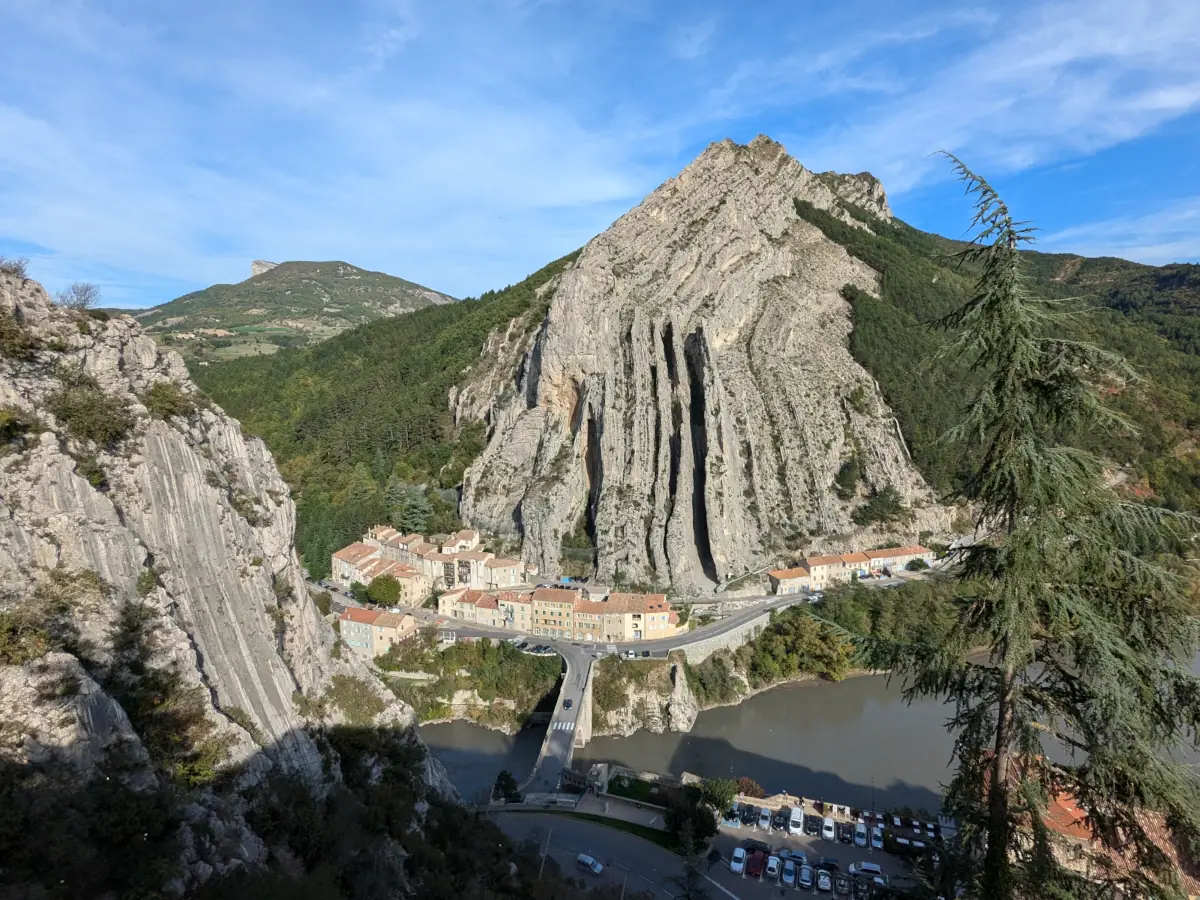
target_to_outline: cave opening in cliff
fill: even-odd
[[[588,416],[587,425],[585,460],[586,473],[588,481],[588,500],[585,513],[585,531],[593,547],[597,547],[596,532],[596,517],[603,474],[599,432],[595,416],[592,414]]]
[[[715,583],[718,579],[711,547],[706,500],[708,440],[705,411],[706,403],[704,384],[704,341],[702,332],[697,330],[685,338],[684,355],[689,385],[689,416],[693,461],[693,500],[692,504],[693,536],[698,557],[704,574]]]

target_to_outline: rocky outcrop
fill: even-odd
[[[452,398],[460,413],[473,412],[490,423],[490,444],[464,477],[463,512],[474,526],[523,537],[523,555],[545,572],[558,572],[562,536],[583,529],[594,539],[600,579],[669,583],[685,593],[698,593],[778,556],[782,534],[804,531],[813,550],[915,536],[920,529],[945,530],[948,522],[913,465],[874,381],[849,355],[850,310],[840,291],[847,282],[876,293],[879,275],[796,215],[797,197],[857,225],[845,207],[850,203],[886,220],[891,217],[882,188],[872,177],[810,173],[771,140],[760,137],[745,147],[726,141],[710,146],[698,159],[589,244],[554,286],[549,313],[505,378],[477,372],[475,381],[492,387],[492,404],[483,409],[471,387]],[[862,533],[850,516],[870,493],[893,487],[915,515],[903,525]],[[834,477],[853,456],[863,476],[857,495],[843,501],[834,490]]]
[[[375,724],[389,724],[418,740],[412,710],[395,699],[352,654],[334,654],[335,636],[310,600],[293,543],[295,507],[266,447],[197,393],[178,354],[160,349],[129,316],[106,319],[55,307],[37,283],[0,274],[0,585],[0,763],[54,765],[85,780],[119,747],[134,788],[150,779],[152,764],[127,712],[103,685],[128,688],[149,673],[160,675],[176,696],[194,705],[209,741],[222,755],[216,766],[237,772],[241,788],[253,786],[271,768],[297,776],[319,792],[336,771],[307,728],[316,715],[325,726],[360,718],[342,711],[329,687],[336,675],[374,695]],[[217,803],[231,850],[244,863],[262,857],[239,815],[236,803]],[[455,796],[443,770],[430,761],[426,778],[441,794]],[[197,864],[221,871],[222,860],[207,850]],[[193,812],[190,820],[209,822],[214,814]]]
[[[643,683],[625,682],[621,687],[625,698],[617,709],[600,710],[593,707],[593,737],[609,735],[628,736],[642,729],[657,733],[668,731],[689,732],[700,711],[699,703],[690,687],[683,667],[676,662],[666,666],[656,666]],[[604,678],[599,672],[594,677]]]

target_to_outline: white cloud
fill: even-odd
[[[1089,154],[1148,133],[1172,119],[1200,109],[1200,62],[1195,35],[1200,33],[1200,5],[1191,0],[1060,0],[1014,10],[1006,20],[998,21],[977,48],[947,64],[932,66],[913,90],[883,106],[868,106],[862,113],[817,135],[800,135],[789,144],[816,167],[869,168],[896,194],[927,179],[934,164],[927,155],[938,148],[953,150],[979,166],[1017,170],[1081,154]]]
[[[1039,236],[1038,248],[1049,251],[1075,253],[1087,256],[1114,256],[1154,265],[1178,261],[1200,261],[1200,195],[1179,201],[1164,209],[1145,214],[1112,218],[1071,227]]]

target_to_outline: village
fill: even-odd
[[[332,555],[332,582],[340,588],[367,587],[384,576],[398,584],[397,604],[385,610],[347,608],[339,618],[342,639],[351,650],[367,658],[380,657],[396,644],[416,635],[417,619],[400,607],[419,608],[436,596],[437,614],[485,628],[503,629],[539,637],[604,644],[671,639],[681,632],[681,616],[664,593],[623,592],[588,583],[539,584],[537,568],[520,560],[501,557],[482,549],[481,533],[468,529],[447,535],[402,534],[390,526],[374,526],[361,539]],[[816,594],[831,585],[890,574],[901,569],[929,568],[936,552],[922,546],[907,546],[804,558],[791,568],[772,570],[767,574],[774,594]]]

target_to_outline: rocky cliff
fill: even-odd
[[[593,737],[608,735],[629,736],[642,728],[658,734],[667,731],[690,732],[700,710],[700,705],[688,682],[683,666],[678,661],[667,664],[638,662],[617,667],[615,671],[601,668],[594,676],[597,680],[593,696]]]
[[[465,475],[462,507],[472,525],[523,537],[525,557],[546,572],[559,572],[562,536],[585,531],[594,541],[599,578],[672,584],[683,592],[700,592],[777,556],[782,536],[803,533],[806,546],[819,548],[915,537],[919,529],[943,530],[948,523],[911,461],[893,416],[871,378],[846,349],[853,322],[840,290],[848,283],[877,293],[879,275],[796,215],[795,200],[803,200],[857,225],[856,207],[889,221],[891,216],[881,185],[869,175],[813,174],[762,136],[747,146],[719,142],[590,243],[554,285],[549,313],[525,346],[514,369],[478,372],[475,381],[502,386],[486,409],[469,388],[455,398],[460,415],[481,415],[492,429],[488,447]],[[904,522],[858,534],[850,515],[870,497],[890,487],[913,513]],[[862,480],[844,500],[834,489],[835,476],[853,458]]]
[[[229,770],[242,788],[261,783],[270,770],[295,775],[319,793],[337,771],[306,725],[391,724],[417,742],[411,710],[397,702],[360,664],[335,652],[335,635],[310,600],[292,542],[295,507],[265,445],[197,394],[178,355],[158,347],[130,317],[95,317],[53,306],[40,285],[16,276],[0,274],[0,763],[18,766],[56,765],[85,783],[121,749],[123,780],[137,790],[165,774],[195,782]],[[227,855],[196,856],[211,837],[211,823],[183,840],[195,864],[175,885],[176,890],[224,865],[254,863],[266,852],[227,802],[218,814],[196,806],[190,824],[218,821],[221,833],[240,832]],[[426,778],[447,794],[454,793],[436,766]]]

